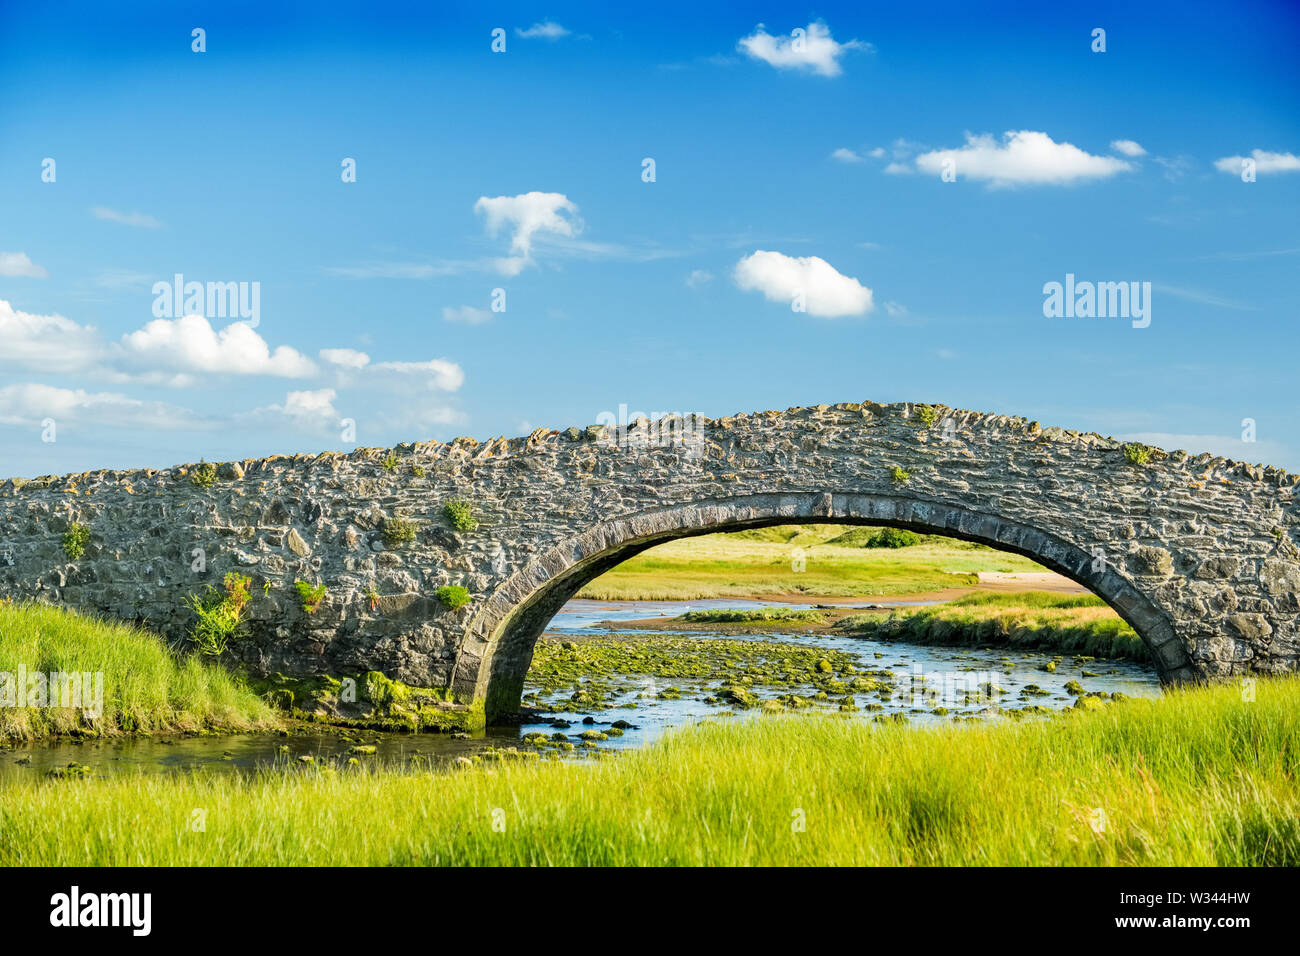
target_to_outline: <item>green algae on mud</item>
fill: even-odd
[[[537,710],[558,713],[608,709],[619,705],[616,700],[638,686],[622,678],[643,676],[698,685],[706,703],[724,703],[743,710],[760,705],[753,688],[786,689],[812,687],[822,700],[858,693],[893,692],[894,674],[884,669],[863,668],[856,653],[771,641],[739,641],[722,638],[623,635],[585,637],[581,640],[545,638],[537,643],[528,682],[541,688],[524,696],[524,703]],[[670,685],[654,692],[659,699],[681,699],[683,689]],[[708,691],[703,685],[721,682],[721,687]],[[569,697],[555,696],[572,688]]]
[[[347,728],[418,733],[463,733],[482,729],[486,723],[482,701],[458,703],[447,690],[415,687],[389,678],[376,670],[354,675],[320,675],[299,678],[278,674],[251,680],[251,687],[275,707],[295,719]]]
[[[1300,866],[1300,749],[1300,678],[1260,678],[1250,699],[1235,684],[1179,689],[1155,700],[1130,700],[1095,711],[1074,710],[1050,720],[918,727],[803,714],[704,723],[671,732],[651,746],[588,765],[499,756],[435,772],[423,764],[375,773],[363,764],[237,777],[32,779],[14,786],[0,805],[0,865],[620,865]],[[207,808],[206,833],[185,837],[185,823],[195,806]],[[807,824],[796,833],[789,824],[796,809]]]

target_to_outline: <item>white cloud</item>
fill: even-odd
[[[577,218],[578,207],[562,194],[534,191],[514,196],[481,197],[476,201],[474,210],[486,216],[486,228],[493,237],[505,226],[512,228],[511,247],[512,257],[495,260],[498,270],[507,275],[516,275],[531,261],[532,241],[535,234],[546,233],[572,238],[581,230],[581,222]]]
[[[539,38],[549,40],[556,40],[570,35],[571,31],[553,21],[548,20],[534,23],[531,27],[522,30],[516,27],[515,34],[521,38]]]
[[[863,157],[853,150],[841,147],[832,152],[831,158],[837,161],[851,164],[860,163],[864,161]]]
[[[738,262],[734,272],[734,281],[743,291],[758,290],[770,301],[791,303],[797,295],[802,295],[807,313],[817,316],[831,317],[866,314],[872,307],[872,291],[853,278],[843,275],[820,257],[789,257],[777,252],[758,250]]]
[[[330,348],[320,350],[318,354],[321,360],[331,365],[349,369],[362,369],[370,362],[370,357],[365,353],[357,350],[346,348]]]
[[[891,162],[884,168],[883,172],[890,175],[910,175],[913,171],[912,167],[900,162]]]
[[[3,386],[0,390],[0,424],[37,425],[47,418],[52,418],[57,425],[69,422],[107,426],[170,429],[203,427],[207,424],[188,410],[163,403],[139,401],[117,393],[91,393],[81,389],[68,389],[33,383]]]
[[[455,363],[441,359],[434,359],[424,362],[384,362],[375,364],[370,367],[374,372],[389,373],[408,383],[423,384],[430,390],[455,391],[460,388],[464,381],[464,371]],[[389,378],[390,383],[396,380]]]
[[[329,387],[316,390],[305,390],[288,392],[284,403],[264,406],[249,413],[236,416],[236,420],[258,422],[274,425],[286,422],[296,430],[311,433],[335,432],[340,424],[340,415],[333,403],[337,393]]]
[[[938,150],[925,153],[916,158],[916,167],[923,172],[940,174],[948,161],[952,161],[957,177],[987,181],[991,186],[1001,187],[1031,184],[1071,184],[1082,180],[1104,178],[1134,168],[1127,161],[1090,154],[1068,143],[1056,143],[1044,132],[1023,130],[1005,132],[1000,146],[991,134],[976,135],[967,133],[967,146],[958,149]]]
[[[869,151],[869,155],[873,158],[883,158],[886,154],[884,147],[876,147]]]
[[[148,323],[141,329],[123,336],[116,351],[130,367],[185,373],[264,375],[294,378],[308,377],[317,371],[312,361],[291,347],[279,346],[273,350],[247,322],[235,322],[219,330],[214,330],[203,316],[190,315],[175,320],[157,319]]]
[[[13,277],[46,278],[48,274],[44,268],[32,262],[26,253],[20,252],[0,252],[0,276]]]
[[[105,207],[100,206],[92,208],[91,212],[97,218],[139,228],[148,228],[152,229],[161,228],[162,223],[150,216],[136,212],[124,213]]]
[[[908,314],[908,309],[900,303],[891,300],[886,302],[884,306],[888,315],[892,317],[900,317]]]
[[[466,305],[458,307],[443,307],[442,316],[445,321],[456,322],[462,322],[468,324],[479,324],[489,321],[492,314],[486,310]]]
[[[1300,171],[1300,157],[1289,153],[1280,153],[1254,149],[1249,157],[1255,161],[1256,174]],[[1245,157],[1237,155],[1220,158],[1214,162],[1215,168],[1223,172],[1240,175]]]
[[[687,277],[685,281],[687,286],[693,289],[699,288],[711,281],[714,277],[712,273],[701,269],[694,269]]]
[[[834,40],[826,23],[817,21],[808,24],[801,36],[780,37],[767,34],[764,24],[759,24],[754,33],[738,41],[737,49],[778,69],[806,70],[827,77],[836,76],[843,72],[838,59],[847,51],[857,49],[870,49],[870,44],[855,40],[840,44]]]
[[[1110,145],[1112,150],[1130,157],[1140,157],[1146,154],[1147,151],[1139,144],[1132,140],[1122,139],[1112,141]]]
[[[27,367],[43,372],[68,372],[86,368],[96,360],[100,350],[98,335],[93,327],[83,326],[60,315],[41,315],[16,311],[8,301],[0,301],[0,364]]]

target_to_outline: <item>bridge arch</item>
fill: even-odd
[[[1066,538],[1001,514],[979,511],[960,504],[887,493],[827,492],[814,493],[775,493],[704,499],[605,520],[547,550],[502,583],[468,624],[454,668],[453,689],[461,696],[483,701],[489,722],[517,710],[535,644],[558,610],[590,581],[638,553],[673,539],[783,524],[813,522],[897,527],[975,542],[1027,557],[1090,589],[1130,624],[1149,648],[1161,681],[1168,684],[1200,679],[1205,675],[1194,663],[1169,616],[1127,578]]]

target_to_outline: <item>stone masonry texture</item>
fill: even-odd
[[[891,526],[956,536],[1025,555],[1091,588],[1130,622],[1149,645],[1162,679],[1171,682],[1293,671],[1300,653],[1297,475],[1219,457],[1152,450],[1144,463],[1131,462],[1117,439],[935,405],[865,403],[826,405],[732,416],[536,431],[526,438],[435,442],[220,463],[207,488],[193,481],[196,466],[13,479],[0,485],[0,597],[48,602],[143,624],[173,641],[183,641],[195,618],[184,601],[234,570],[252,578],[247,624],[228,652],[231,665],[259,675],[278,671],[298,676],[377,670],[412,685],[449,688],[461,701],[484,700],[490,719],[515,710],[535,642],[557,609],[590,579],[649,546],[686,535],[809,520]],[[468,502],[478,526],[458,532],[443,510],[454,498]],[[389,548],[383,530],[389,518],[413,522],[415,539]],[[84,554],[71,561],[62,540],[75,521],[90,532]],[[294,580],[327,586],[316,612],[303,611]],[[463,585],[473,600],[448,610],[434,593],[446,584]]]

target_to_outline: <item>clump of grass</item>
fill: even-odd
[[[185,600],[185,605],[196,614],[197,620],[190,632],[190,640],[200,656],[217,657],[224,653],[243,620],[244,610],[250,596],[251,578],[234,572],[230,572],[224,577],[222,590],[208,585],[202,595],[190,595]]]
[[[771,622],[792,622],[821,623],[824,617],[815,610],[807,609],[777,608],[760,608],[756,609],[710,609],[687,612],[681,616],[681,620],[693,623],[748,623]]]
[[[927,405],[921,405],[916,410],[917,417],[920,424],[927,429],[931,428],[938,420],[938,415],[933,406]]]
[[[951,645],[998,645],[1025,648],[1036,648],[1101,657],[1150,661],[1149,651],[1134,630],[1099,598],[1092,594],[1068,595],[1032,592],[980,592],[938,606],[903,609],[884,615],[852,615],[839,622],[837,626],[858,636],[920,644]]]
[[[327,593],[327,586],[323,584],[312,585],[298,578],[294,583],[300,599],[302,610],[307,614],[313,614],[318,608]]]
[[[426,472],[424,468],[418,465],[412,465],[411,472],[412,476],[416,478],[423,478],[426,476]]]
[[[217,468],[215,464],[202,461],[189,474],[190,482],[197,487],[206,489],[214,485],[217,479]]]
[[[1123,453],[1126,460],[1130,465],[1139,466],[1147,464],[1151,457],[1153,449],[1149,446],[1139,443],[1128,443],[1123,446]]]
[[[24,663],[29,672],[102,674],[103,708],[98,718],[86,715],[82,707],[0,707],[0,740],[29,740],[61,734],[100,735],[180,731],[269,729],[277,723],[267,706],[226,670],[193,654],[180,655],[170,649],[160,636],[130,625],[112,623],[45,604],[0,604],[0,669],[11,670]],[[4,680],[0,677],[0,699],[5,697]],[[4,811],[0,809],[0,830],[4,829]]]
[[[384,541],[388,548],[394,549],[404,544],[414,541],[417,533],[417,526],[414,521],[397,517],[385,519],[382,532]]]
[[[911,479],[912,475],[910,472],[898,466],[891,466],[891,480],[894,485],[901,486]]]
[[[67,531],[63,534],[62,543],[67,558],[72,561],[81,559],[90,540],[90,533],[87,526],[78,522],[73,522]]]
[[[371,611],[376,610],[381,596],[377,589],[372,585],[367,585],[363,591],[364,596],[367,600]]]
[[[18,780],[1,808],[0,866],[374,865],[739,866],[1300,866],[1300,750],[1300,678],[1260,679],[1253,703],[1233,684],[1174,691],[1156,700],[1129,700],[1046,720],[920,727],[800,714],[707,722],[667,733],[651,746],[583,767],[543,761],[494,761],[489,768],[271,772],[257,776],[211,775],[188,778],[116,776],[79,781],[76,799],[40,780]],[[176,826],[196,806],[240,808],[209,815],[204,839],[177,839]],[[130,839],[68,840],[67,834],[122,834],[129,827]],[[307,831],[313,840],[284,841],[273,836]],[[792,836],[791,820],[796,809],[807,826]],[[503,837],[493,808],[504,809],[508,838]]]
[[[386,471],[394,471],[398,466],[400,461],[398,457],[391,449],[381,461],[381,467]]]
[[[445,585],[438,588],[434,596],[447,608],[453,610],[465,606],[471,602],[471,595],[465,587],[458,585]]]
[[[456,498],[445,503],[443,510],[443,514],[457,531],[466,532],[471,532],[475,530],[478,523],[472,512],[472,508],[467,500]]]

